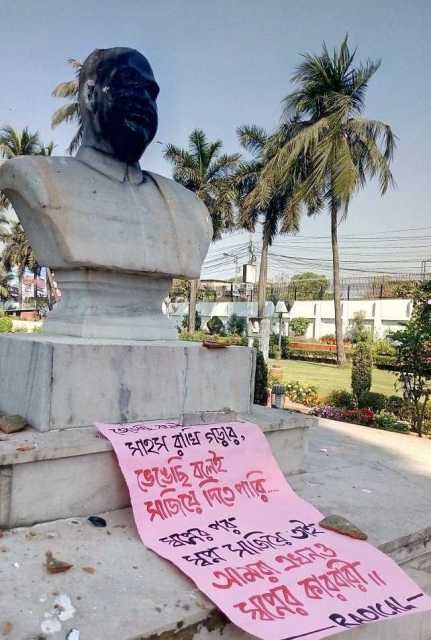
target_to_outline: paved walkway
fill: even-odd
[[[306,473],[289,478],[289,482],[300,495],[314,504],[325,514],[337,513],[348,518],[367,531],[373,543],[380,544],[431,526],[431,439],[400,434],[320,418],[318,427],[311,429],[309,440],[309,448],[305,463]]]

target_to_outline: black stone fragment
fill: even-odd
[[[100,517],[96,516],[90,516],[89,518],[88,516],[88,521],[96,527],[106,527],[107,525],[106,520]]]

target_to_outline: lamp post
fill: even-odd
[[[278,301],[275,308],[275,312],[279,314],[279,329],[278,344],[278,348],[279,352],[281,352],[281,348],[282,328],[282,318],[283,314],[288,312],[288,310],[284,301],[280,300],[281,301]]]

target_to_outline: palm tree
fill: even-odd
[[[361,117],[365,104],[365,95],[369,81],[379,68],[381,61],[370,61],[353,66],[356,50],[350,52],[347,35],[340,47],[330,54],[324,43],[321,55],[305,54],[303,62],[297,67],[292,79],[299,87],[285,98],[284,118],[286,122],[294,122],[294,133],[285,145],[279,149],[266,168],[259,196],[263,203],[267,197],[264,190],[269,190],[276,174],[278,184],[289,177],[299,157],[306,157],[308,165],[307,175],[296,190],[292,203],[293,208],[310,193],[316,194],[329,210],[331,218],[331,233],[333,261],[334,300],[338,364],[345,363],[341,310],[340,266],[338,239],[338,225],[346,218],[350,201],[355,192],[364,187],[368,179],[377,176],[382,196],[393,183],[390,167],[395,147],[395,136],[390,126],[386,123]],[[315,213],[320,206],[308,212]]]
[[[38,132],[33,133],[29,131],[28,127],[24,127],[22,130],[16,129],[9,125],[5,125],[0,131],[0,153],[3,158],[8,159],[18,156],[25,155],[35,155],[39,154],[42,146]]]
[[[22,279],[26,267],[34,271],[34,296],[36,301],[37,284],[36,280],[40,268],[29,244],[21,223],[15,220],[11,220],[5,215],[4,210],[11,205],[5,194],[0,192],[0,240],[5,243],[2,260],[5,270],[10,271],[14,267],[18,267],[19,285],[19,294],[20,308],[22,304]],[[27,126],[20,130],[7,125],[0,129],[0,158],[9,159],[19,156],[37,155],[50,156],[54,148],[53,141],[46,145],[42,143],[38,132],[30,132]]]
[[[83,131],[83,126],[79,108],[79,75],[82,65],[80,61],[70,57],[67,61],[73,68],[75,72],[75,78],[68,81],[59,83],[54,89],[52,93],[54,97],[66,98],[69,102],[56,110],[52,116],[51,127],[54,128],[64,122],[78,122],[78,129],[71,142],[68,148],[69,154],[72,154],[78,147],[82,139]]]
[[[240,127],[237,132],[241,146],[252,155],[251,160],[241,163],[236,173],[236,184],[238,191],[238,201],[240,213],[239,220],[240,226],[250,231],[254,231],[258,221],[262,219],[262,246],[258,285],[258,319],[263,320],[265,307],[268,263],[268,250],[277,234],[293,234],[299,230],[299,221],[300,207],[299,202],[291,202],[298,180],[303,179],[306,174],[306,163],[304,158],[298,158],[288,177],[281,182],[277,182],[277,176],[275,172],[272,183],[266,173],[266,168],[278,150],[284,146],[292,135],[292,123],[287,123],[270,135],[265,130],[254,125]],[[315,211],[320,203],[312,198],[311,192],[306,199],[309,209]],[[264,189],[262,183],[263,176],[269,185],[264,200],[261,196]]]
[[[233,177],[240,158],[240,154],[221,154],[222,144],[221,139],[214,142],[208,141],[204,132],[198,128],[190,133],[188,148],[183,149],[171,144],[165,146],[164,157],[173,165],[173,178],[178,182],[195,193],[205,204],[210,214],[213,226],[213,241],[221,238],[222,232],[231,229],[234,224],[234,209],[235,191]],[[188,328],[193,333],[195,326],[195,313],[197,293],[199,281],[194,279],[191,283]]]
[[[32,270],[34,275],[34,286],[35,290],[34,295],[36,302],[36,281],[40,268],[34,255],[25,233],[20,222],[17,221],[10,224],[10,229],[8,234],[3,236],[5,244],[2,257],[2,263],[6,272],[11,272],[15,266],[18,271],[19,289],[18,300],[20,308],[22,308],[23,298],[22,294],[23,276],[26,269]]]
[[[9,125],[7,125],[0,129],[0,158],[9,159],[19,156],[38,155],[51,155],[54,148],[54,143],[52,142],[45,146],[41,141],[38,132],[30,132],[27,126],[22,129],[16,129]],[[10,204],[5,194],[0,192],[0,209],[6,209]]]
[[[0,300],[4,301],[5,299],[6,301],[9,296],[9,275],[5,268],[4,268],[3,264],[0,263]]]

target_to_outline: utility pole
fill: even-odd
[[[223,257],[229,257],[233,259],[235,267],[235,280],[239,279],[240,274],[238,270],[239,268],[239,259],[237,255],[232,254],[225,252],[223,253]]]

